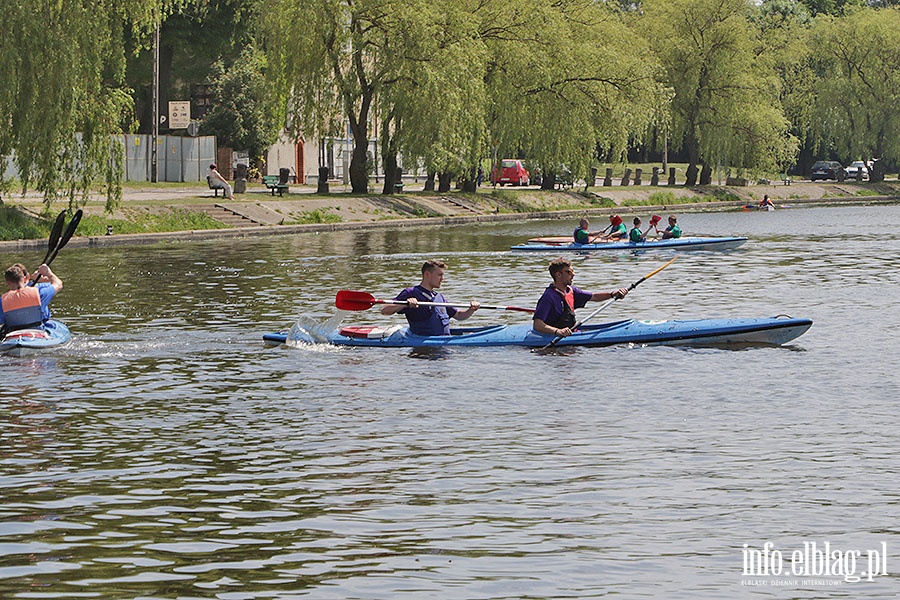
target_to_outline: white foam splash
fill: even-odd
[[[339,327],[344,318],[350,313],[348,311],[338,310],[336,314],[331,317],[324,322],[320,322],[313,318],[303,315],[293,324],[286,337],[285,344],[290,347],[295,347],[305,344],[326,344],[330,342],[330,337]]]

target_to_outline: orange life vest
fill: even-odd
[[[12,331],[20,329],[42,327],[43,316],[40,293],[37,287],[28,286],[17,290],[12,290],[6,293],[0,298],[7,328]]]

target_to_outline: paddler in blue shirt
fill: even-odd
[[[586,244],[593,243],[596,237],[600,237],[605,231],[588,232],[590,225],[588,218],[582,218],[579,223],[579,227],[575,229],[573,235],[575,244]]]
[[[26,268],[19,262],[5,270],[5,281],[9,290],[0,297],[0,328],[4,333],[24,329],[43,329],[43,323],[51,317],[49,307],[50,302],[63,287],[63,283],[50,269],[48,265],[42,263],[31,279],[37,282],[34,286],[29,286],[29,275]]]
[[[621,288],[608,292],[587,292],[571,285],[574,278],[574,270],[570,261],[564,258],[557,258],[550,263],[549,270],[553,282],[544,292],[537,304],[533,317],[533,328],[536,332],[556,336],[570,336],[573,332],[572,328],[576,323],[575,310],[585,306],[588,301],[599,301],[614,298],[624,298],[628,293],[628,288]]]
[[[435,306],[419,306],[419,302],[447,302],[446,298],[437,290],[443,282],[446,264],[436,260],[427,260],[422,267],[422,279],[419,285],[403,289],[394,300],[405,301],[406,305],[392,304],[385,305],[381,311],[383,315],[390,315],[401,312],[406,316],[410,330],[414,334],[424,336],[435,336],[450,335],[449,318],[461,321],[469,318],[481,305],[472,299],[468,309],[461,311],[453,307]]]

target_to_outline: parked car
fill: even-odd
[[[811,175],[811,181],[831,179],[841,182],[846,178],[846,173],[842,165],[836,161],[818,161],[813,164]]]
[[[499,165],[499,169],[495,167],[491,176],[492,183],[502,185],[507,184],[519,186],[527,186],[530,182],[530,174],[519,159],[503,159]]]
[[[869,180],[869,170],[866,164],[862,161],[853,161],[845,170],[847,179],[852,180]]]

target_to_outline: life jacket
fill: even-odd
[[[643,235],[640,228],[634,227],[629,234],[629,238],[631,242],[637,243],[643,241]]]
[[[12,290],[4,294],[0,300],[7,327],[10,331],[29,328],[41,328],[43,324],[43,317],[40,293],[37,287],[28,286],[17,290]]]
[[[450,317],[446,308],[442,306],[423,306],[416,309],[402,309],[407,318],[411,331],[417,335],[432,336],[449,335]],[[438,292],[428,290],[417,284],[414,288],[415,294],[420,300],[431,302],[446,302],[445,298]]]
[[[590,242],[590,238],[588,232],[580,227],[579,227],[574,230],[573,234],[574,242],[581,244],[586,244]]]
[[[558,328],[571,328],[577,323],[574,307],[574,292],[571,287],[563,294],[557,290],[556,291],[561,295],[563,300],[562,305],[563,310],[561,314],[554,319],[549,325]]]

